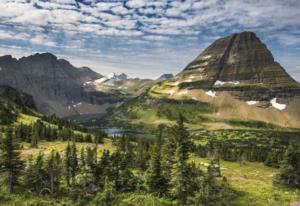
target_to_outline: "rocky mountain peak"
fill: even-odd
[[[223,38],[218,39],[209,46],[198,56],[181,72],[169,81],[174,81],[174,85],[180,89],[201,89],[214,92],[221,91],[227,91],[241,99],[248,100],[268,100],[278,97],[283,97],[300,96],[300,84],[293,79],[284,69],[280,64],[275,61],[273,55],[264,43],[259,39],[255,33],[246,31],[248,32],[236,33],[232,34]]]
[[[127,80],[128,76],[124,73],[120,73],[122,74],[118,75],[118,79],[121,81]]]
[[[1,56],[0,59],[3,60],[10,60],[14,58],[10,55],[3,55],[5,56]]]
[[[199,74],[203,77],[201,81],[203,85],[209,87],[213,86],[216,81],[241,81],[246,84],[266,84],[270,86],[289,85],[292,83],[296,83],[277,62],[275,62],[272,54],[261,40],[252,32],[244,32],[240,33],[236,33],[217,40],[206,49],[193,61],[185,68],[183,74],[193,72],[193,71]]]
[[[116,78],[117,74],[113,72],[108,74],[107,73],[106,78],[111,79]]]
[[[52,53],[46,52],[44,53],[36,53],[27,57],[23,57],[19,60],[29,60],[38,61],[38,60],[42,61],[47,60],[51,60],[56,61],[58,58],[54,55]]]
[[[111,74],[106,75],[106,79],[108,80],[123,81],[127,79],[129,77],[124,73],[122,73],[118,75],[119,74],[113,73],[109,73]]]

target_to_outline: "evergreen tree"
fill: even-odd
[[[47,179],[46,172],[44,168],[44,163],[43,154],[41,152],[36,158],[36,159],[34,163],[32,163],[32,158],[30,158],[25,172],[25,185],[30,189],[35,192],[40,193],[44,187],[45,188],[47,185],[46,183]]]
[[[280,172],[277,177],[277,181],[281,184],[300,189],[300,146],[295,144],[290,144],[288,148],[285,153],[284,158],[281,164],[280,171]]]
[[[14,188],[18,183],[18,179],[19,177],[22,173],[24,169],[24,163],[21,159],[20,157],[19,146],[15,140],[13,130],[9,128],[5,130],[5,135],[2,139],[0,146],[0,172],[5,174],[7,184],[7,188],[9,192],[13,192]]]
[[[215,174],[213,166],[211,164],[208,166],[207,173],[204,177],[201,183],[200,191],[197,194],[195,198],[196,200],[196,205],[212,205],[210,206],[216,205],[215,198],[218,194],[217,193],[217,186],[215,178]]]
[[[92,137],[89,133],[87,136],[86,134],[85,141],[86,142],[92,142]]]
[[[181,114],[177,123],[173,128],[173,135],[176,142],[176,147],[173,168],[172,167],[171,187],[172,185],[171,193],[174,198],[177,199],[180,205],[187,205],[188,198],[194,191],[192,190],[191,183],[193,181],[191,178],[191,172],[190,167],[187,162],[191,145],[189,138],[189,134],[184,125],[184,119]]]
[[[95,182],[99,187],[103,188],[104,184],[104,177],[110,175],[110,155],[108,150],[104,150],[102,155],[99,161],[94,164],[93,163],[92,169],[93,175]]]
[[[136,167],[140,169],[144,172],[146,171],[148,166],[147,164],[150,158],[150,144],[148,140],[140,139],[139,139],[137,143],[135,152],[136,152],[134,163],[134,167]]]
[[[219,156],[218,152],[215,152],[215,154],[212,160],[211,159],[210,167],[215,176],[219,177],[223,176],[221,174],[221,169]]]
[[[76,173],[77,173],[79,169],[78,162],[77,154],[77,150],[75,142],[74,141],[71,147],[71,151],[70,164],[70,172],[72,180],[73,184],[75,179]]]
[[[161,137],[161,133],[160,133],[157,138],[152,150],[149,168],[147,169],[146,174],[146,183],[148,191],[157,195],[161,196],[166,194],[168,185],[167,186],[167,181],[164,177],[162,173],[161,160],[161,148],[162,142]]]
[[[86,164],[85,154],[85,150],[84,147],[82,147],[80,153],[80,166],[83,170],[85,168]]]
[[[95,144],[102,144],[104,140],[103,137],[104,136],[100,136],[102,135],[97,133],[95,134],[94,135],[94,140]]]
[[[31,154],[28,158],[25,170],[24,182],[26,187],[31,189],[34,188],[34,181],[35,177],[33,176],[34,172],[34,166],[33,157]]]
[[[114,184],[111,182],[110,182],[108,177],[106,175],[104,182],[103,198],[102,203],[103,201],[103,205],[109,205],[112,201],[113,200],[115,195],[115,191]]]
[[[71,147],[69,143],[68,144],[65,151],[65,174],[67,185],[70,186],[71,170],[72,159],[71,154],[72,156],[71,151]]]
[[[52,194],[57,191],[58,191],[59,185],[60,184],[61,172],[62,168],[61,167],[61,158],[58,152],[56,152],[53,150],[52,149],[50,156],[47,161],[46,164],[46,170],[48,174],[49,178],[49,180],[50,190]]]
[[[171,193],[174,198],[179,201],[180,205],[187,205],[188,196],[189,196],[192,191],[189,190],[190,179],[189,174],[189,168],[186,162],[185,157],[185,151],[183,148],[183,146],[178,143],[175,154],[175,163],[174,163],[171,175],[172,176],[171,181],[171,187],[172,185]]]
[[[110,179],[106,176],[104,179],[104,187],[103,192],[97,194],[97,195],[94,199],[92,203],[92,205],[103,206],[107,206],[111,205],[112,201],[115,199],[115,195],[116,191],[115,188],[115,184],[112,182],[108,180]]]
[[[42,138],[43,138],[44,134],[44,126],[42,122],[40,121],[42,120],[37,120],[33,125],[32,133],[31,146],[32,147],[37,148],[38,146],[38,140]]]
[[[264,160],[264,164],[270,167],[273,167],[278,168],[279,166],[279,162],[280,162],[279,158],[279,154],[275,151],[277,150],[273,150],[269,152],[265,161]]]
[[[131,192],[135,191],[137,184],[137,180],[132,171],[127,167],[123,167],[123,169],[121,165],[121,167],[118,172],[118,178],[116,183],[116,187],[119,192]],[[124,159],[121,164],[126,164],[126,160]]]
[[[86,162],[87,166],[91,169],[89,170],[92,170],[96,162],[96,155],[94,149],[93,149],[89,147],[87,147],[86,152]]]

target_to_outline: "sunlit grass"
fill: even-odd
[[[291,189],[276,185],[273,184],[274,175],[278,172],[278,169],[273,168],[265,166],[263,163],[246,162],[243,164],[236,162],[221,161],[221,169],[222,175],[227,177],[229,183],[233,189],[240,193],[240,196],[235,200],[234,205],[261,206],[289,206],[291,202],[300,200],[300,192],[295,189]],[[204,169],[206,168],[205,164],[209,163],[209,159],[205,158],[201,158],[193,156],[190,160],[200,165]]]
[[[22,143],[21,157],[26,160],[30,155],[35,156],[36,156],[40,153],[42,153],[47,156],[53,150],[54,150],[63,154],[67,146],[68,142],[66,141],[39,141],[38,146],[38,148],[34,148],[30,147],[30,143]],[[97,152],[100,156],[104,150],[109,150],[113,152],[115,149],[110,139],[104,139],[104,143],[102,144],[98,144],[98,148]],[[76,145],[79,155],[81,148],[94,147],[97,145],[94,143],[78,143],[77,141]]]

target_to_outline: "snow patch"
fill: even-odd
[[[253,100],[245,102],[249,105],[254,105],[258,103],[258,101]]]
[[[207,56],[204,56],[200,59],[202,59],[206,60],[211,58],[213,56],[209,55],[205,55]]]
[[[76,107],[81,105],[83,103],[81,102],[78,103],[73,105],[73,107]]]
[[[179,92],[178,94],[180,95],[184,95],[188,94],[188,90],[186,89],[184,90]]]
[[[175,90],[173,89],[169,91],[168,94],[172,96],[173,95],[175,94]]]
[[[241,82],[237,81],[228,81],[226,82],[218,80],[213,84],[216,86],[221,85],[221,86],[225,84],[232,84],[237,85]]]
[[[83,84],[84,86],[88,85],[92,83],[92,81],[88,81]]]
[[[181,82],[178,81],[173,84],[176,86],[178,86]]]
[[[201,66],[201,64],[198,64],[191,66],[188,68],[192,69],[196,68],[200,66]]]
[[[210,90],[206,92],[207,95],[213,97],[217,96],[216,95],[216,92],[211,90]]]
[[[208,62],[203,62],[203,63],[199,65],[201,66],[207,66],[208,64]]]
[[[283,104],[277,103],[277,98],[273,98],[270,102],[273,107],[279,110],[284,110],[286,108],[286,104]]]
[[[102,78],[96,80],[93,82],[100,84],[108,80],[106,77],[102,77]]]
[[[117,75],[115,73],[111,73],[105,76],[109,79],[115,78]]]

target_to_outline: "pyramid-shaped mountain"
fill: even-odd
[[[177,115],[171,113],[179,110],[177,109],[172,110],[172,105],[165,106],[160,105],[162,101],[179,102],[182,107],[187,110],[193,106],[195,107],[189,115],[186,111],[188,118],[193,123],[195,128],[199,127],[199,123],[208,120],[212,121],[206,123],[211,128],[233,128],[229,122],[236,119],[246,121],[260,121],[274,124],[282,126],[300,127],[300,84],[289,75],[279,63],[277,63],[265,44],[252,32],[242,32],[233,34],[215,41],[198,56],[179,73],[171,79],[159,82],[150,88],[146,94],[134,102],[125,105],[114,113],[121,120],[122,111],[135,111],[134,106],[143,105],[153,110],[158,109],[157,122],[170,121]],[[203,105],[195,106],[200,103],[208,104],[215,109],[208,114],[202,113]],[[133,115],[141,119],[142,114],[137,113]],[[166,112],[161,112],[162,108],[168,108]],[[147,112],[145,111],[143,116],[147,117]],[[153,102],[145,105],[148,101]],[[178,105],[173,105],[175,109]]]
[[[218,91],[228,91],[242,99],[268,100],[275,97],[287,97],[299,95],[300,91],[300,86],[274,59],[271,53],[268,49],[253,32],[243,32],[241,33],[236,33],[226,37],[217,40],[207,48],[180,73],[176,77],[177,84],[182,89],[202,89]]]

